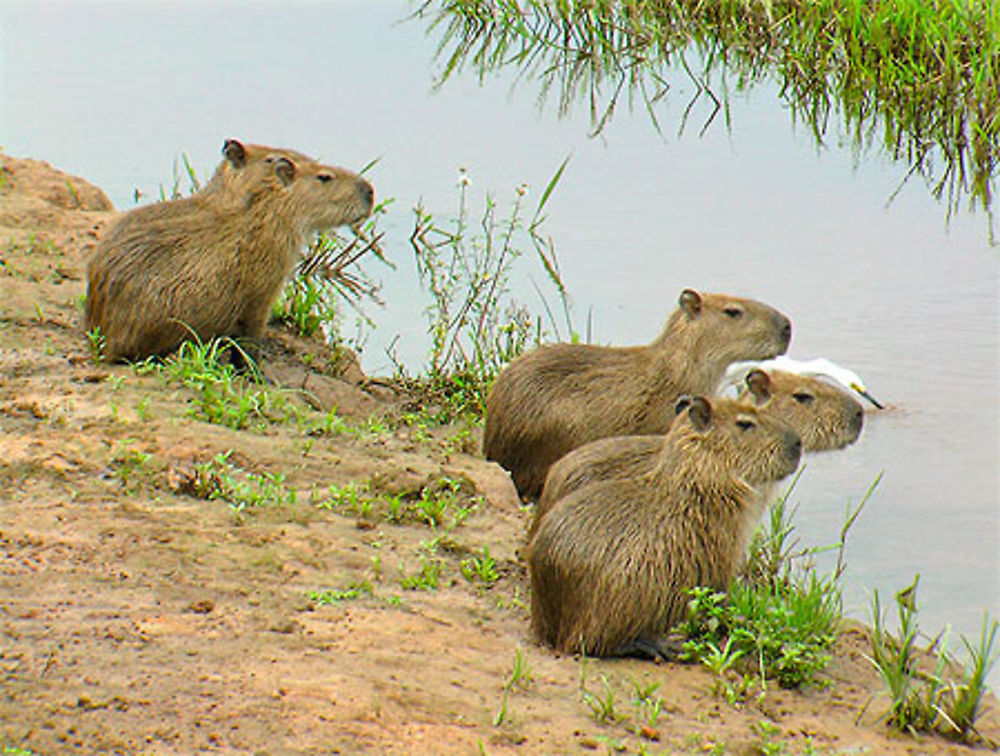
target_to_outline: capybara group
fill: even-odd
[[[707,294],[685,288],[661,335],[647,346],[607,347],[578,344],[545,345],[513,361],[498,377],[487,399],[483,449],[486,457],[510,471],[522,499],[534,501],[541,492],[549,466],[572,449],[603,437],[663,433],[671,425],[673,400],[681,394],[711,394],[730,362],[747,359],[765,359],[785,352],[791,336],[791,323],[783,314],[762,303],[721,294]]]
[[[563,652],[603,656],[634,654],[664,655],[661,638],[683,615],[687,601],[686,590],[701,585],[724,589],[743,563],[741,525],[754,501],[754,486],[783,478],[796,469],[801,455],[801,440],[790,428],[749,405],[732,400],[694,397],[664,437],[654,468],[642,477],[589,484],[560,499],[542,520],[526,551],[532,587],[532,629],[538,640]]]
[[[320,164],[296,152],[228,141],[224,149],[226,159],[203,191],[190,197],[140,208],[124,215],[101,241],[88,267],[86,328],[101,328],[105,359],[134,359],[168,353],[191,335],[206,340],[220,336],[261,338],[273,304],[309,236],[316,231],[359,222],[372,213],[374,191],[367,181],[347,169]]]
[[[856,441],[862,429],[864,418],[863,408],[849,394],[818,378],[774,371],[769,374],[761,370],[753,370],[745,377],[745,388],[738,399],[757,407],[763,413],[786,424],[801,437],[805,453],[843,448]],[[663,443],[662,435],[611,437],[590,442],[563,456],[549,470],[543,490],[536,503],[529,531],[529,538],[536,530],[541,519],[559,499],[587,484],[603,480],[635,478],[647,474],[653,467]],[[760,506],[757,513],[765,506],[772,492],[771,485],[759,488]]]

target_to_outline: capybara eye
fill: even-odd
[[[332,181],[333,177],[328,174],[320,174],[316,177],[320,182],[325,183]]]
[[[748,431],[756,427],[756,423],[754,421],[747,419],[737,419],[736,422],[737,427],[744,431]]]
[[[743,311],[741,309],[732,307],[728,307],[723,310],[728,317],[732,319],[738,319],[743,315]]]
[[[797,392],[792,394],[795,401],[801,404],[808,404],[813,402],[815,397],[811,394],[803,392]]]

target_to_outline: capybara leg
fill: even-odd
[[[648,638],[638,638],[624,644],[613,651],[609,656],[631,657],[659,662],[675,660],[681,648],[665,638],[652,639]]]

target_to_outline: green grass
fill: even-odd
[[[290,506],[296,504],[297,494],[293,488],[286,487],[284,474],[266,471],[259,473],[245,471],[230,462],[231,450],[220,454],[207,461],[196,464],[192,474],[182,487],[182,491],[198,498],[225,501],[236,515],[250,508]]]
[[[684,639],[682,658],[699,662],[715,674],[714,692],[734,704],[755,692],[764,695],[769,680],[789,689],[818,682],[831,654],[842,620],[840,580],[844,570],[843,553],[849,528],[854,524],[881,479],[879,475],[856,506],[848,508],[837,545],[829,547],[838,551],[837,565],[831,574],[819,574],[813,558],[828,548],[798,548],[793,519],[795,510],[787,502],[798,479],[794,480],[783,495],[773,502],[765,519],[751,541],[745,568],[724,593],[703,587],[692,589],[688,617],[678,628]]]
[[[471,583],[479,583],[488,588],[498,581],[500,577],[495,560],[491,555],[488,546],[484,546],[478,555],[474,555],[460,562],[460,568],[464,577]]]
[[[328,589],[320,591],[312,591],[307,594],[308,598],[316,605],[338,605],[343,602],[373,595],[373,587],[369,581],[356,581],[341,589]]]
[[[696,103],[708,103],[704,132],[721,111],[729,123],[729,94],[773,79],[793,118],[807,126],[819,144],[839,122],[857,152],[878,145],[882,152],[908,165],[904,178],[921,173],[937,196],[947,195],[949,213],[968,198],[981,207],[991,208],[1000,155],[1000,5],[990,0],[817,0],[807,3],[796,0],[612,0],[428,0],[414,12],[438,32],[443,81],[469,67],[481,77],[506,66],[518,67],[522,79],[536,79],[543,98],[554,93],[561,113],[582,99],[589,108],[594,131],[603,129],[622,99],[643,104],[659,129],[656,105],[683,77],[695,92],[680,121],[682,132]]]
[[[151,481],[152,473],[146,466],[152,457],[149,453],[139,451],[130,446],[135,442],[131,439],[126,439],[117,443],[112,455],[109,466],[112,472],[112,476],[120,482],[123,490],[127,493],[134,493],[145,484]]]
[[[96,362],[100,362],[104,360],[106,353],[106,340],[99,326],[87,331],[86,334],[88,345],[92,358]]]
[[[351,482],[339,487],[330,486],[325,497],[316,503],[319,507],[368,520],[379,520],[398,525],[409,524],[424,524],[434,530],[442,529],[446,534],[460,526],[481,502],[481,497],[465,489],[461,481],[443,476],[427,483],[416,491],[393,492],[381,491],[371,481]]]
[[[263,378],[253,359],[233,340],[226,338],[213,339],[204,343],[194,335],[190,340],[183,341],[178,350],[163,361],[148,359],[133,366],[138,374],[156,373],[165,381],[178,383],[195,393],[190,414],[198,419],[235,429],[261,430],[275,423],[281,423],[298,416],[283,390],[263,388]],[[238,351],[247,367],[244,374],[238,373],[229,356],[231,350]]]
[[[406,590],[421,591],[435,590],[439,587],[444,561],[436,556],[434,549],[428,548],[426,553],[420,555],[420,568],[416,573],[402,576],[400,580],[401,587]]]
[[[509,694],[516,689],[526,689],[533,681],[529,665],[521,647],[519,645],[515,650],[515,655],[511,671],[504,683],[502,689],[500,706],[493,720],[493,725],[498,727],[506,721],[509,713]]]
[[[871,653],[868,658],[880,675],[889,706],[882,715],[890,726],[909,733],[935,732],[971,743],[978,737],[975,725],[981,711],[982,700],[988,689],[985,681],[1000,652],[995,647],[999,624],[985,616],[979,640],[975,645],[961,638],[970,659],[964,667],[949,653],[947,631],[938,637],[924,653],[916,645],[920,636],[917,599],[918,575],[911,584],[897,593],[895,599],[898,617],[898,629],[894,632],[887,627],[885,615],[877,589],[873,594],[872,607]]]
[[[582,698],[589,708],[591,716],[598,722],[604,724],[615,724],[624,719],[624,714],[619,711],[619,704],[614,687],[605,675],[601,675],[602,689],[598,694],[586,689],[582,690]]]
[[[801,582],[781,585],[753,586],[738,580],[733,582],[726,593],[700,588],[693,589],[689,616],[681,627],[686,639],[682,658],[700,661],[718,675],[725,675],[732,667],[751,674],[759,673],[763,679],[775,679],[783,687],[797,687],[814,680],[829,660],[842,615],[839,590],[828,581],[811,574]]]

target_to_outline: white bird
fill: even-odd
[[[884,409],[884,405],[877,401],[867,390],[862,380],[858,374],[825,358],[818,358],[810,360],[798,360],[782,355],[769,360],[737,362],[730,364],[720,383],[717,394],[738,393],[748,373],[754,369],[775,370],[796,374],[829,378],[850,391],[854,391],[879,409]]]

